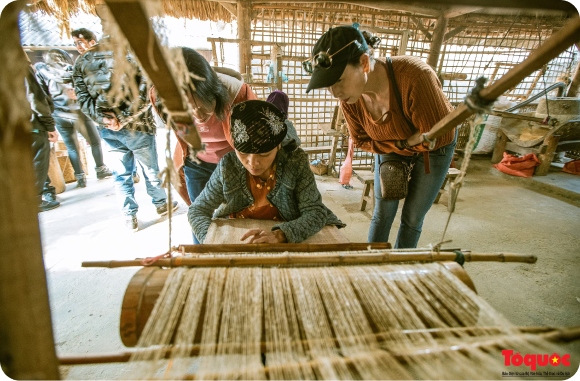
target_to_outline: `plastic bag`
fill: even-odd
[[[479,125],[479,134],[475,138],[475,144],[472,153],[475,154],[488,154],[493,152],[497,138],[497,132],[500,126],[502,119],[500,116],[488,115],[484,115],[483,118],[484,122]],[[494,104],[494,110],[505,110],[513,107],[515,103],[508,100],[505,96],[501,96]]]
[[[522,157],[518,157],[508,154],[504,152],[502,161],[500,163],[493,165],[496,169],[502,172],[507,174],[522,177],[531,178],[533,175],[536,166],[540,165],[540,162],[536,155],[532,153],[526,155]]]
[[[348,185],[352,176],[352,163],[354,151],[354,143],[353,139],[349,136],[348,149],[347,156],[340,170],[339,183],[344,185]]]

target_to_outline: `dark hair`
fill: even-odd
[[[45,62],[49,64],[54,63],[65,63],[70,65],[74,64],[73,60],[69,53],[61,49],[55,48],[53,48],[48,51],[45,55]]]
[[[208,62],[201,54],[190,48],[182,47],[182,53],[187,67],[190,72],[204,79],[202,80],[190,78],[195,87],[195,94],[205,103],[212,103],[215,99],[215,113],[219,120],[223,120],[230,103],[230,99],[228,91]]]
[[[373,59],[372,53],[371,55],[372,50],[377,48],[380,46],[381,38],[374,35],[367,31],[362,31],[361,33],[365,40],[369,48],[366,52],[362,52],[359,54],[349,59],[348,64],[350,64],[358,66],[360,62],[360,58],[363,54],[368,53],[371,59]]]
[[[85,28],[80,28],[72,31],[71,34],[74,37],[80,38],[84,38],[87,42],[93,41],[97,42],[97,39],[95,34],[89,30]]]

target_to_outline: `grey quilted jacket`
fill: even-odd
[[[322,202],[322,198],[317,188],[314,176],[309,167],[308,156],[302,149],[299,148],[290,153],[283,149],[279,151],[276,159],[277,165],[277,178],[275,187],[266,197],[278,209],[282,217],[287,221],[274,226],[272,230],[280,229],[284,232],[289,243],[300,243],[319,231],[326,225],[335,225],[340,228],[346,226]],[[235,212],[239,212],[253,204],[254,200],[246,181],[246,170],[238,159],[235,152],[230,152],[222,158],[202,192],[189,208],[188,215],[189,222],[196,237],[202,244],[205,239],[213,215],[218,218],[224,218]]]
[[[104,125],[103,118],[108,117],[104,112],[113,112],[124,128],[150,133],[155,133],[155,127],[150,103],[148,99],[148,90],[146,81],[136,63],[129,56],[123,57],[114,57],[108,38],[104,38],[96,45],[78,57],[73,70],[73,80],[78,103],[83,113],[99,124],[101,129]],[[115,59],[125,59],[137,69],[137,75],[132,79],[123,76],[126,81],[134,80],[140,95],[134,99],[114,99],[108,94],[112,86],[111,82]]]

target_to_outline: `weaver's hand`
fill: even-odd
[[[111,116],[111,118],[103,118],[103,122],[108,125],[105,127],[113,131],[118,131],[122,128],[118,120],[112,112],[107,112],[104,114]]]
[[[77,97],[75,93],[74,89],[70,88],[72,89],[65,89],[65,91],[67,95],[68,98],[75,100],[77,99]]]
[[[419,131],[417,131],[411,136],[407,139],[408,144],[412,147],[422,143],[422,133]]]
[[[266,231],[259,229],[251,229],[242,236],[241,241],[245,241],[248,237],[252,237],[248,243],[282,243],[287,242],[286,236],[282,230],[278,229],[274,231]]]
[[[58,139],[59,135],[57,131],[51,131],[53,132],[48,132],[48,140],[51,142],[56,142]]]

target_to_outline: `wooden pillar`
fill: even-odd
[[[572,81],[566,95],[568,97],[576,97],[580,84],[580,62],[574,73]]]
[[[448,20],[443,13],[439,16],[433,35],[430,50],[427,60],[427,63],[435,70],[436,70],[442,44],[444,40],[445,34],[447,28]]]
[[[251,81],[251,62],[252,58],[250,41],[251,37],[251,11],[252,9],[250,1],[246,0],[238,0],[237,3],[238,38],[240,39],[239,48],[239,66],[240,72],[244,77],[246,81]]]
[[[43,260],[38,218],[38,195],[32,161],[30,122],[30,107],[25,94],[24,79],[28,65],[21,48],[18,24],[18,15],[24,4],[19,1],[9,3],[2,11],[0,19],[0,60],[3,64],[0,76],[4,91],[11,95],[0,104],[0,186],[0,270],[0,362],[4,371],[11,379],[59,379],[58,365],[55,351],[45,270]]]

